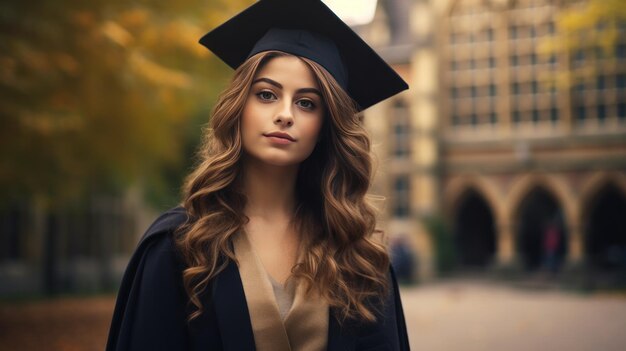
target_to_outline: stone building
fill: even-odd
[[[155,213],[147,209],[137,192],[129,191],[123,196],[98,196],[74,206],[67,205],[63,209],[47,208],[35,201],[28,201],[0,207],[0,297],[51,295],[70,292],[90,293],[116,290],[126,266],[140,236],[155,217]]]
[[[554,253],[556,261],[566,268],[592,267],[611,272],[626,267],[626,27],[621,25],[613,55],[604,55],[593,42],[571,56],[565,53],[545,54],[540,47],[548,38],[559,35],[555,18],[574,3],[552,0],[380,0],[375,18],[370,24],[356,28],[397,70],[409,83],[411,89],[366,111],[365,119],[373,138],[379,166],[373,192],[388,198],[380,216],[382,225],[392,238],[406,235],[419,256],[419,276],[426,279],[434,274],[437,245],[425,223],[432,216],[443,218],[449,229],[457,264],[478,269],[505,268],[532,271],[544,268],[548,251]],[[592,76],[568,86],[553,83],[560,72],[576,72],[595,67]],[[549,243],[550,227],[557,238]]]

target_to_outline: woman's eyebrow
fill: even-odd
[[[317,89],[315,88],[300,88],[302,89],[298,89],[296,92],[301,94],[306,93],[313,93],[319,96],[319,97],[323,97],[322,96],[321,92]]]
[[[253,85],[260,82],[264,82],[274,86],[278,88],[279,89],[283,89],[283,85],[269,78],[265,77],[261,77],[253,81],[252,84]],[[318,89],[314,88],[302,88],[295,91],[300,94],[305,93],[313,93],[321,97],[323,97],[321,93]]]
[[[261,78],[259,78],[253,81],[252,84],[253,85],[259,82],[265,82],[274,86],[275,86],[280,89],[283,89],[283,86],[279,83],[269,78],[263,77]]]

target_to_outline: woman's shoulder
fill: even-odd
[[[181,349],[185,347],[172,343],[184,340],[185,324],[179,321],[185,321],[187,301],[181,274],[184,264],[177,252],[174,237],[175,230],[188,219],[186,212],[181,206],[164,212],[153,222],[143,236],[129,262],[120,286],[106,350],[129,349]],[[159,338],[166,335],[168,338]]]
[[[176,230],[179,227],[187,221],[189,217],[188,212],[181,205],[170,209],[160,214],[148,228],[139,242],[139,247],[145,242],[156,238],[165,234],[171,236]]]
[[[184,208],[179,206],[168,210],[162,213],[155,219],[142,236],[135,250],[127,268],[127,274],[132,274],[141,266],[145,266],[150,267],[155,264],[158,266],[167,263],[174,266],[182,267],[182,260],[175,245],[175,234],[177,229],[186,222],[189,216],[187,212]]]

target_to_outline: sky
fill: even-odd
[[[377,2],[377,0],[321,0],[330,8],[344,21],[349,25],[357,25],[369,23],[373,18]]]

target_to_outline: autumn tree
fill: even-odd
[[[561,3],[562,10],[555,20],[557,30],[556,35],[541,42],[540,49],[546,56],[559,55],[566,59],[567,64],[558,71],[554,81],[559,87],[567,89],[595,78],[601,68],[617,64],[626,58],[626,2],[622,0],[566,0]]]
[[[197,42],[202,34],[249,4],[251,0],[177,1],[63,0],[13,1],[0,3],[0,170],[0,202],[7,203],[26,198],[40,198],[51,207],[92,194],[121,192],[129,186],[139,184],[157,199],[167,199],[176,195],[182,174],[186,172],[203,123],[208,121],[211,106],[231,71]]]

